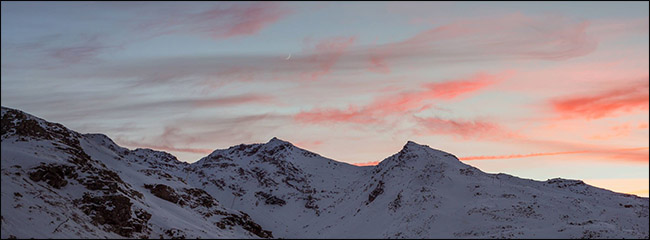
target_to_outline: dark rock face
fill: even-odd
[[[393,211],[394,212],[401,207],[402,199],[402,192],[400,191],[397,196],[389,205],[389,209]]]
[[[112,193],[116,193],[119,188],[118,183],[124,183],[119,176],[115,172],[107,170],[101,170],[97,169],[96,174],[87,177],[82,184],[89,190],[101,190],[106,191]]]
[[[41,123],[32,117],[20,111],[13,109],[3,107],[3,110],[7,109],[5,113],[2,117],[0,132],[3,139],[13,135],[19,136],[18,141],[27,141],[28,139],[49,140],[59,140],[64,143],[71,146],[79,144],[77,138],[81,136],[78,133],[71,131],[60,124],[43,121]]]
[[[189,195],[183,195],[182,197],[185,201],[189,203],[190,208],[195,208],[199,206],[204,206],[202,207],[210,208],[218,205],[218,201],[205,191],[201,189],[197,188],[187,188],[183,191]]]
[[[564,188],[574,186],[585,186],[585,184],[583,181],[579,180],[573,180],[557,178],[553,178],[555,179],[550,179],[546,181],[546,184],[553,185],[559,188]]]
[[[470,167],[463,169],[459,169],[459,173],[462,175],[468,176],[472,176],[475,175],[475,170],[471,167]]]
[[[214,224],[219,228],[224,229],[228,226],[233,226],[237,225],[261,238],[273,238],[272,232],[267,230],[263,230],[261,226],[251,220],[249,214],[243,213],[240,215],[232,214],[228,214],[220,221]]]
[[[170,238],[173,239],[186,239],[185,235],[184,235],[182,230],[173,228],[172,229],[168,229],[163,232]],[[160,238],[163,239],[163,237],[161,234]]]
[[[315,210],[317,215],[319,215],[319,207],[316,203],[317,200],[319,200],[315,198],[311,195],[308,195],[306,199],[305,197],[306,202],[305,204],[305,208],[311,209]]]
[[[68,184],[67,178],[77,179],[77,174],[73,166],[61,165],[51,164],[47,165],[40,166],[33,168],[33,171],[29,173],[29,178],[34,181],[45,181],[49,185],[56,189],[60,189]]]
[[[3,137],[7,134],[11,133],[22,136],[29,136],[33,137],[37,139],[52,139],[49,134],[44,128],[40,126],[36,120],[31,119],[27,119],[26,115],[19,111],[11,109],[7,109],[6,114],[2,116],[1,125],[1,133]]]
[[[255,193],[255,197],[256,196],[262,200],[264,200],[264,203],[268,205],[277,205],[282,206],[286,204],[286,201],[282,199],[272,195],[269,193],[259,191]]]
[[[279,184],[272,179],[272,178],[267,177],[268,173],[264,170],[257,167],[254,168],[250,170],[254,173],[253,177],[257,180],[260,185],[260,186],[267,187],[276,186]]]
[[[135,211],[135,217],[132,216],[132,204],[129,198],[122,195],[92,196],[91,194],[85,193],[82,199],[75,200],[76,204],[80,204],[81,208],[86,215],[91,216],[95,225],[107,225],[109,231],[113,232],[125,237],[131,237],[135,233],[141,233],[148,230],[147,223],[151,217],[151,214],[143,210],[139,209]]]
[[[373,191],[369,194],[367,203],[366,205],[374,201],[376,198],[378,196],[384,192],[384,188],[383,190],[384,185],[383,181],[380,180],[378,184]]]
[[[162,184],[145,184],[144,186],[145,188],[150,190],[152,194],[160,198],[176,204],[182,205],[183,207],[184,203],[174,189],[166,185]]]

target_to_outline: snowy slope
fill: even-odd
[[[283,236],[295,236],[295,232],[301,230],[304,222],[316,219],[322,214],[324,208],[330,205],[362,171],[359,167],[331,160],[296,147],[290,143],[274,138],[265,144],[238,145],[224,150],[217,150],[195,163],[191,164],[189,177],[188,181],[197,186],[201,186],[220,201],[226,203],[230,207],[244,211],[250,214],[262,225],[280,231]]]
[[[552,179],[544,182],[518,178],[505,174],[488,174],[461,162],[451,154],[409,141],[401,151],[373,167],[359,167],[325,158],[276,138],[261,144],[243,144],[215,151],[193,164],[178,161],[172,154],[148,149],[130,150],[119,146],[103,134],[81,134],[22,112],[2,107],[2,237],[104,238],[139,237],[240,238],[502,238],[648,238],[648,198],[616,193],[587,185],[578,180]]]
[[[188,164],[180,162],[173,155],[147,149],[129,150],[118,146],[106,136],[98,134],[81,135],[57,124],[53,124],[19,111],[2,107],[2,238],[13,236],[20,238],[116,238],[120,237],[143,238],[199,237],[204,238],[247,238],[272,237],[271,233],[260,227],[245,213],[227,208],[203,191],[187,184],[182,177],[183,170]]]
[[[325,222],[337,222],[330,227],[317,230],[322,236],[338,238],[342,237],[363,238],[420,238],[424,237],[449,238],[648,238],[648,198],[616,193],[587,185],[577,180],[553,179],[543,182],[519,178],[504,174],[487,174],[471,166],[461,163],[454,155],[411,142],[408,142],[400,152],[384,160],[352,188],[361,190],[340,200],[346,204],[346,208],[341,208]]]

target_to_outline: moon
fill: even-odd
[[[291,58],[291,54],[289,54],[289,56],[284,60],[289,60]]]

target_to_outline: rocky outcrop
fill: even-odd
[[[125,237],[134,237],[134,233],[142,233],[148,231],[147,223],[151,217],[151,214],[142,209],[132,210],[133,205],[130,199],[122,195],[93,196],[87,193],[80,199],[75,201],[83,211],[83,212],[93,219],[93,224],[107,226],[107,230],[118,234]]]

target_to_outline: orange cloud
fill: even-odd
[[[540,153],[522,154],[506,155],[484,156],[474,156],[464,157],[458,158],[463,161],[480,160],[507,159],[523,158],[545,156],[574,154],[593,153],[606,154],[610,155],[611,159],[615,159],[620,160],[631,162],[648,163],[648,155],[647,151],[644,153],[639,154],[633,153],[625,153],[628,151],[633,151],[648,150],[648,147],[639,147],[637,148],[624,148],[609,150],[588,150],[574,151],[554,152]]]
[[[480,160],[503,159],[526,158],[531,157],[546,156],[571,154],[586,153],[590,151],[568,151],[566,152],[555,152],[543,153],[521,154],[506,155],[486,156],[477,156],[463,157],[459,158],[461,161]]]
[[[550,103],[555,111],[566,118],[578,118],[595,119],[614,116],[639,110],[649,110],[649,87],[647,77],[645,81],[640,81],[628,86],[618,88],[599,93],[584,96],[584,95],[571,96],[552,100]]]
[[[352,163],[352,165],[361,166],[374,166],[378,164],[379,164],[380,161],[372,161],[372,162],[356,163]]]
[[[439,99],[452,99],[456,98],[461,95],[475,92],[488,86],[499,82],[505,79],[510,77],[513,73],[513,71],[506,71],[498,75],[494,75],[483,73],[479,73],[469,78],[455,81],[451,81],[439,83],[432,83],[424,85],[432,91],[426,93],[428,93]]]
[[[361,107],[350,105],[346,110],[332,109],[315,109],[298,113],[294,117],[297,121],[309,123],[338,122],[361,123],[367,123],[380,122],[385,116],[410,112],[417,112],[426,109],[431,106],[425,103],[430,100],[445,100],[460,99],[504,80],[512,75],[512,71],[508,71],[497,74],[478,73],[466,78],[453,80],[445,82],[424,84],[421,90],[417,91],[403,92],[396,94],[379,97],[374,100],[368,105]]]
[[[308,123],[340,122],[357,123],[370,123],[378,121],[377,119],[371,116],[366,110],[362,109],[353,106],[349,106],[347,110],[329,109],[314,109],[310,111],[305,112],[301,112],[295,115],[294,114],[294,119],[301,122]]]

